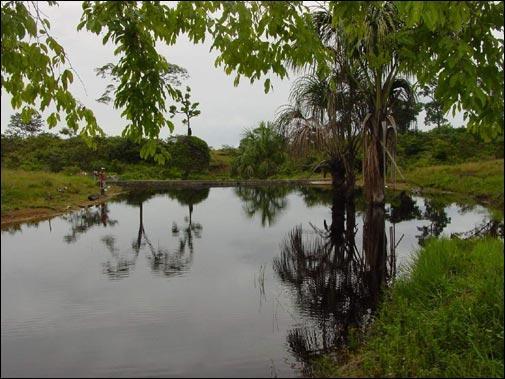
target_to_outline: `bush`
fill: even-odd
[[[450,240],[431,240],[410,265],[409,274],[397,279],[381,307],[373,325],[362,348],[357,351],[353,361],[346,365],[319,372],[314,376],[345,377],[503,377],[504,369],[503,325],[504,315],[503,242],[498,239]]]
[[[234,159],[232,165],[232,173],[245,178],[257,177],[264,178],[278,174],[281,166],[284,162],[286,157],[285,150],[285,142],[281,135],[269,124],[261,122],[258,128],[246,132],[239,146],[237,155]]]
[[[433,148],[432,157],[438,162],[445,162],[449,159],[450,151],[452,148],[450,144],[442,140],[438,140]]]
[[[191,173],[203,173],[208,171],[210,162],[210,150],[206,142],[195,136],[175,136],[169,142],[169,151],[172,156],[168,166],[179,170],[182,174],[183,178],[187,178]]]
[[[62,172],[67,175],[74,175],[78,174],[81,170],[78,166],[68,166],[63,168]]]
[[[489,142],[484,141],[478,136],[470,132],[464,128],[453,128],[445,126],[444,127],[436,128],[426,132],[415,131],[409,132],[399,135],[397,149],[397,160],[403,167],[414,166],[419,167],[432,165],[441,163],[454,164],[462,163],[471,160],[475,161],[480,160],[489,160],[503,157],[503,136],[498,137],[496,140]]]

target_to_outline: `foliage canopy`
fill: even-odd
[[[186,34],[193,43],[200,43],[210,36],[213,50],[217,50],[216,66],[222,65],[227,74],[236,73],[235,84],[244,76],[252,82],[263,78],[266,93],[271,89],[270,75],[287,77],[287,66],[298,67],[318,61],[320,73],[328,72],[328,51],[324,49],[312,25],[309,7],[299,1],[289,2],[252,1],[248,2],[182,1],[170,6],[158,2],[135,2],[84,1],[81,21],[77,30],[85,29],[101,37],[103,43],[112,42],[118,60],[114,65],[119,84],[114,91],[114,105],[121,110],[126,122],[123,134],[137,141],[147,137],[141,156],[155,156],[164,159],[157,149],[158,136],[162,128],[173,130],[173,124],[166,115],[168,101],[177,97],[173,87],[163,79],[171,65],[156,49],[157,42],[173,45],[181,34]],[[421,84],[436,80],[435,96],[445,110],[463,110],[470,129],[489,137],[503,132],[503,38],[494,35],[503,31],[503,2],[354,2],[336,1],[329,3],[333,25],[343,31],[345,39],[351,47],[349,54],[364,54],[364,61],[372,71],[381,72],[380,68],[391,63],[393,58],[399,71],[415,76]],[[57,108],[47,118],[48,126],[54,127],[64,114],[67,125],[87,137],[102,133],[91,109],[80,104],[69,89],[75,74],[63,47],[50,35],[50,22],[40,14],[38,2],[5,1],[1,7],[2,48],[1,89],[12,95],[11,105],[15,109],[22,108],[23,119],[27,122],[37,106],[42,111],[52,104]],[[368,27],[371,17],[382,21],[375,26],[387,30],[379,44],[369,39]],[[374,77],[370,83],[377,85],[385,78]],[[386,11],[395,15],[394,19],[382,18]]]

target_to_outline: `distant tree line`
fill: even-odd
[[[426,132],[417,130],[404,130],[398,139],[397,150],[397,163],[403,168],[441,164],[456,164],[471,161],[495,159],[504,159],[504,141],[503,136],[496,137],[493,142],[486,142],[477,135],[469,133],[463,128],[452,128],[449,124],[444,122],[438,127]],[[264,178],[279,175],[291,175],[303,171],[324,171],[325,167],[320,163],[325,161],[325,154],[315,146],[307,148],[302,157],[297,154],[282,133],[274,124],[262,122],[257,128],[245,132],[238,148],[233,151],[232,174],[245,178]],[[362,156],[358,154],[353,168],[356,174],[360,171]]]
[[[27,137],[13,135],[1,134],[1,161],[2,167],[30,170],[41,170],[71,174],[75,174],[82,171],[89,172],[103,167],[110,173],[121,174],[134,170],[134,176],[130,178],[186,178],[193,174],[206,172],[209,168],[210,156],[209,149],[206,142],[194,136],[174,136],[164,141],[160,141],[159,145],[168,159],[162,167],[151,158],[146,160],[140,157],[141,144],[119,136],[94,138],[96,149],[90,148],[80,136],[65,138],[49,133],[42,133]]]

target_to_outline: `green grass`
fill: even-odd
[[[210,164],[209,171],[217,173],[224,173],[226,174],[230,172],[232,163],[234,156],[228,151],[224,150],[210,149]]]
[[[455,165],[446,165],[416,168],[417,169],[405,173],[407,181],[414,185],[448,191],[466,194],[478,200],[484,201],[496,208],[503,208],[504,202],[504,159],[466,163]]]
[[[351,354],[347,364],[337,367],[328,356],[316,360],[316,376],[374,377],[504,377],[504,262],[503,241],[492,239],[469,241],[440,239],[431,241],[417,255],[407,275],[397,280],[383,304],[364,344]]]
[[[46,208],[58,210],[69,205],[74,205],[80,202],[87,201],[87,196],[91,194],[98,193],[99,189],[92,178],[84,176],[70,175],[59,174],[39,171],[28,171],[7,169],[3,168],[1,176],[1,209],[2,213],[23,209],[32,208]],[[62,189],[68,187],[62,193],[57,190]]]

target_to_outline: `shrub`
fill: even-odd
[[[434,159],[438,162],[446,162],[448,159],[450,154],[451,146],[450,144],[442,140],[438,140],[433,149],[432,155]]]
[[[232,165],[232,173],[237,174],[242,177],[247,178],[255,177],[264,178],[277,174],[286,157],[285,150],[285,142],[282,136],[268,123],[261,122],[258,128],[245,132],[239,146],[237,155],[234,159]]]
[[[78,174],[81,170],[78,166],[68,166],[63,168],[62,172],[67,175],[74,175]]]
[[[169,143],[169,151],[171,155],[169,166],[177,169],[181,172],[183,177],[187,178],[190,173],[202,173],[208,171],[210,162],[210,150],[206,142],[195,136],[181,136],[172,137]]]

